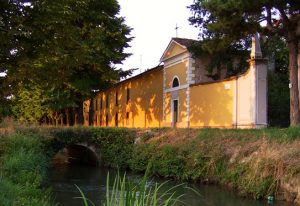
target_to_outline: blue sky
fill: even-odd
[[[189,24],[188,19],[191,13],[187,6],[193,3],[193,0],[125,0],[118,0],[121,7],[120,15],[124,17],[127,25],[133,28],[132,34],[135,38],[130,42],[131,47],[125,51],[134,54],[122,63],[123,65],[118,66],[126,70],[132,68],[143,68],[135,73],[136,74],[146,69],[154,67],[159,64],[159,60],[172,37],[176,37],[176,32],[175,28],[177,23],[179,28],[178,31],[178,37],[184,38],[197,39],[198,35],[198,30]]]

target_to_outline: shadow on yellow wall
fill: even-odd
[[[137,78],[132,78],[119,83],[105,92],[100,92],[96,99],[98,101],[93,101],[95,113],[93,116],[93,121],[91,121],[94,126],[107,126],[136,127],[160,127],[162,119],[162,103],[163,85],[161,84],[163,80],[163,74],[162,67],[158,67],[146,72],[148,75],[141,75]],[[107,95],[108,97],[108,108],[106,108]],[[127,100],[128,92],[129,88],[129,101]],[[108,124],[106,125],[106,117],[108,117]],[[102,110],[100,103],[102,97]]]
[[[151,127],[155,126],[159,127],[161,125],[162,115],[162,98],[163,90],[161,82],[162,82],[162,72],[157,73],[153,73],[142,79],[132,83],[132,94],[133,98],[131,102],[130,109],[132,113],[132,127]]]
[[[221,82],[202,85],[194,86],[190,88],[190,127],[232,127],[233,117],[233,93],[234,81],[224,81],[226,82]]]

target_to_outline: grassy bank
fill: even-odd
[[[76,127],[72,128],[65,128],[43,127],[31,125],[14,125],[10,124],[0,128],[0,206],[20,206],[42,206],[55,205],[51,197],[51,192],[45,189],[44,183],[47,178],[47,171],[55,154],[61,149],[70,145],[83,142],[97,146],[99,153],[101,152],[101,157],[106,166],[118,168],[126,168],[131,157],[134,140],[134,136],[131,131],[123,129],[103,129]]]
[[[41,188],[42,184],[46,174],[48,161],[45,155],[43,155],[43,148],[40,139],[32,136],[19,134],[14,134],[12,135],[1,138],[0,147],[0,201],[2,206],[22,205],[25,206],[46,206],[50,205],[49,192]]]
[[[182,129],[174,130],[168,129],[157,132],[148,132],[141,136],[139,143],[134,148],[130,164],[130,168],[135,171],[144,172],[149,163],[151,166],[150,173],[154,175],[192,181],[223,184],[238,190],[242,195],[249,195],[257,199],[266,197],[270,195],[274,196],[278,199],[283,199],[291,201],[298,201],[299,196],[296,192],[300,178],[300,128],[290,128],[288,129],[239,130],[230,130],[210,129],[194,130]]]
[[[271,195],[278,199],[282,199],[300,203],[300,195],[298,189],[300,185],[300,128],[249,130],[195,129],[170,129],[166,128],[146,130],[139,130],[116,128],[85,128],[81,127],[71,128],[19,127],[13,129],[18,133],[37,137],[31,145],[43,144],[37,148],[46,147],[46,156],[51,157],[59,150],[69,145],[82,142],[96,146],[104,164],[111,167],[128,169],[138,172],[144,173],[148,167],[148,174],[177,179],[198,182],[222,184],[237,190],[240,194],[250,196],[257,199]],[[10,150],[1,151],[3,165],[2,172],[8,181],[14,184],[13,171],[10,177],[9,167],[5,166],[6,159],[5,153],[9,154]],[[37,167],[35,174],[42,176],[35,179],[42,179],[44,172]],[[37,150],[30,151],[24,142],[26,149],[19,149],[23,152],[28,151],[33,153]],[[13,155],[18,155],[18,152],[12,152]],[[40,160],[33,160],[39,162],[44,162]]]

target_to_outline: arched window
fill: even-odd
[[[176,87],[180,86],[179,85],[179,81],[177,77],[176,76],[173,80],[172,85],[173,88]]]

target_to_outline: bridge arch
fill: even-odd
[[[96,146],[92,144],[88,144],[87,142],[81,142],[79,143],[73,143],[66,145],[62,145],[58,151],[54,156],[52,162],[55,164],[83,164],[95,166],[100,166],[101,164],[101,160],[100,149],[96,147]]]

